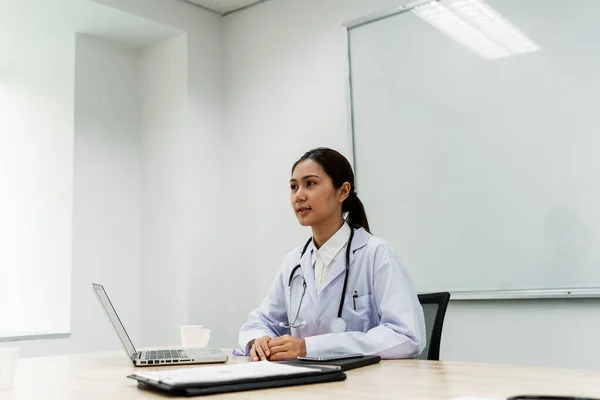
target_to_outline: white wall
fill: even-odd
[[[141,136],[139,94],[140,57],[133,48],[88,35],[77,35],[76,49],[75,98],[75,135],[73,233],[73,254],[72,293],[74,298],[71,340],[66,351],[75,352],[117,348],[120,344],[91,289],[91,282],[103,284],[134,341],[139,338],[141,285],[140,236],[140,186]]]
[[[165,344],[178,342],[177,327],[187,322],[187,273],[188,269],[187,238],[185,212],[186,183],[184,179],[186,172],[185,146],[188,140],[187,111],[187,36],[183,34],[175,38],[161,42],[143,50],[142,55],[140,86],[141,122],[142,126],[141,161],[141,256],[143,268],[141,276],[142,293],[141,313],[142,317],[141,326],[144,343]]]
[[[71,265],[71,226],[73,155],[73,80],[74,41],[70,36],[58,34],[39,39],[25,49],[0,72],[0,288],[0,334],[15,336],[26,333],[64,333],[69,331],[71,297],[69,292]]]
[[[45,71],[58,60],[62,60],[61,69],[64,79],[52,74],[51,81],[65,93],[62,97],[56,93],[39,110],[49,107],[52,123],[34,114],[31,119],[45,126],[45,135],[53,140],[55,146],[62,143],[69,153],[61,156],[61,161],[69,170],[65,185],[56,185],[67,207],[69,255],[60,265],[46,264],[45,268],[52,270],[64,281],[59,271],[66,266],[70,280],[70,292],[55,285],[47,286],[70,295],[70,337],[63,339],[25,341],[18,343],[22,356],[68,353],[117,348],[120,344],[96,300],[91,288],[92,281],[105,284],[133,338],[139,337],[140,279],[140,215],[139,211],[140,139],[138,74],[139,64],[137,52],[129,47],[90,36],[67,34],[61,48],[43,54],[43,61],[28,60],[28,66],[43,66]],[[57,121],[65,121],[64,133],[46,129]],[[69,138],[66,144],[58,140],[61,134]],[[48,280],[41,280],[39,284],[48,284]]]
[[[319,0],[277,0],[226,16],[224,26],[225,135],[230,149],[229,158],[230,206],[238,223],[232,237],[237,251],[228,255],[225,265],[237,267],[235,289],[237,306],[231,313],[240,323],[264,295],[285,253],[302,242],[310,232],[299,227],[289,207],[287,183],[291,165],[304,151],[317,146],[332,146],[350,157],[351,147],[347,115],[347,88],[342,23],[371,13],[401,5],[403,1]],[[550,301],[490,302],[451,302],[447,315],[441,357],[445,360],[475,361],[533,365],[600,368],[600,347],[593,345],[600,334],[600,302],[595,300],[567,301]]]
[[[24,356],[118,348],[119,344],[89,287],[92,280],[104,284],[138,346],[178,342],[178,325],[184,323],[204,323],[216,328],[213,345],[227,345],[217,327],[222,323],[221,308],[214,307],[214,298],[224,292],[213,283],[223,281],[222,269],[217,268],[220,229],[212,228],[218,219],[220,173],[217,164],[220,156],[221,98],[220,16],[187,3],[168,0],[125,0],[120,2],[106,1],[108,7],[90,2],[74,2],[68,7],[50,8],[47,19],[38,20],[35,6],[6,8],[2,19],[15,22],[9,26],[16,30],[24,25],[38,28],[25,31],[28,41],[58,30],[71,40],[71,65],[63,71],[72,80],[62,88],[70,93],[71,132],[74,103],[77,108],[75,154],[72,287],[72,338],[18,343]],[[119,45],[96,38],[81,36],[78,46],[77,77],[73,72],[74,33],[78,31],[89,32],[134,46],[145,46],[180,32],[182,36],[150,48],[134,63],[135,53]],[[0,52],[19,46],[4,46],[11,41],[0,41]],[[136,101],[131,96],[135,86],[138,90]],[[76,78],[78,83],[74,99],[73,83]],[[9,67],[2,61],[2,71]],[[125,12],[110,10],[113,6]],[[174,82],[175,93],[169,92]]]
[[[451,360],[553,367],[600,369],[600,347],[597,343],[600,332],[600,299],[576,300],[567,300],[478,301],[451,301],[446,317],[440,357],[444,360]]]
[[[172,166],[178,171],[177,198],[161,204],[156,197],[152,202],[157,218],[162,218],[162,227],[169,227],[176,230],[157,234],[157,238],[172,234],[176,237],[154,248],[143,245],[142,260],[149,260],[154,257],[162,262],[144,263],[142,275],[150,274],[143,284],[142,304],[156,305],[154,294],[173,276],[177,281],[175,287],[169,290],[177,296],[160,309],[144,308],[142,325],[155,324],[150,328],[156,331],[142,337],[141,345],[156,345],[174,342],[179,338],[176,323],[205,324],[213,329],[211,346],[230,346],[235,334],[225,328],[231,319],[228,315],[231,305],[221,299],[228,299],[231,266],[223,268],[223,253],[230,252],[230,246],[222,237],[235,222],[229,223],[223,206],[224,167],[221,159],[224,155],[221,135],[222,91],[220,16],[183,1],[163,0],[95,0],[106,5],[179,29],[187,34],[187,132],[180,135],[175,147],[167,151],[179,157]],[[170,325],[164,323],[165,313],[175,313],[169,321]],[[148,160],[160,157],[158,152],[151,150],[144,155],[153,154]],[[168,298],[166,293],[160,296],[161,301]],[[143,169],[152,168],[144,161]],[[170,171],[160,179],[165,182]],[[144,206],[149,211],[149,203]],[[172,205],[177,204],[177,211]]]

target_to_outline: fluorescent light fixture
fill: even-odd
[[[472,51],[480,55],[486,59],[495,59],[511,56],[508,51],[488,38],[442,4],[436,1],[417,7],[412,11],[418,16]]]
[[[433,1],[413,9],[413,13],[470,50],[488,60],[507,57],[511,55],[524,53],[538,50],[540,46],[536,44],[490,6],[482,0],[442,0],[441,2]]]
[[[515,26],[483,0],[442,0],[442,3],[461,17],[480,30],[490,38],[509,50],[513,54],[520,54],[539,50],[539,46],[530,39]]]

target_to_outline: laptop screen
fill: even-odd
[[[136,350],[126,331],[117,314],[107,294],[102,285],[97,284],[93,284],[94,291],[97,296],[119,337],[128,355],[129,355],[131,359],[136,352]]]

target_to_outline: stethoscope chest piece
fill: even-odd
[[[338,317],[334,319],[333,319],[330,324],[331,332],[334,333],[341,333],[345,332],[347,328],[347,324],[346,323],[342,318]]]

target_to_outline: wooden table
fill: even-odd
[[[235,398],[267,398],[312,400],[337,398],[342,400],[363,399],[448,399],[461,396],[478,396],[488,398],[505,398],[510,395],[528,393],[591,396],[600,397],[600,371],[565,370],[465,363],[409,360],[389,360],[379,364],[349,371],[345,381],[339,382],[218,395],[217,398],[225,400]],[[18,360],[17,373],[14,388],[9,391],[0,391],[0,400],[75,399],[107,399],[168,398],[157,394],[137,389],[136,382],[125,377],[135,370],[122,351],[22,359]],[[247,357],[231,357],[229,363],[247,362]]]

